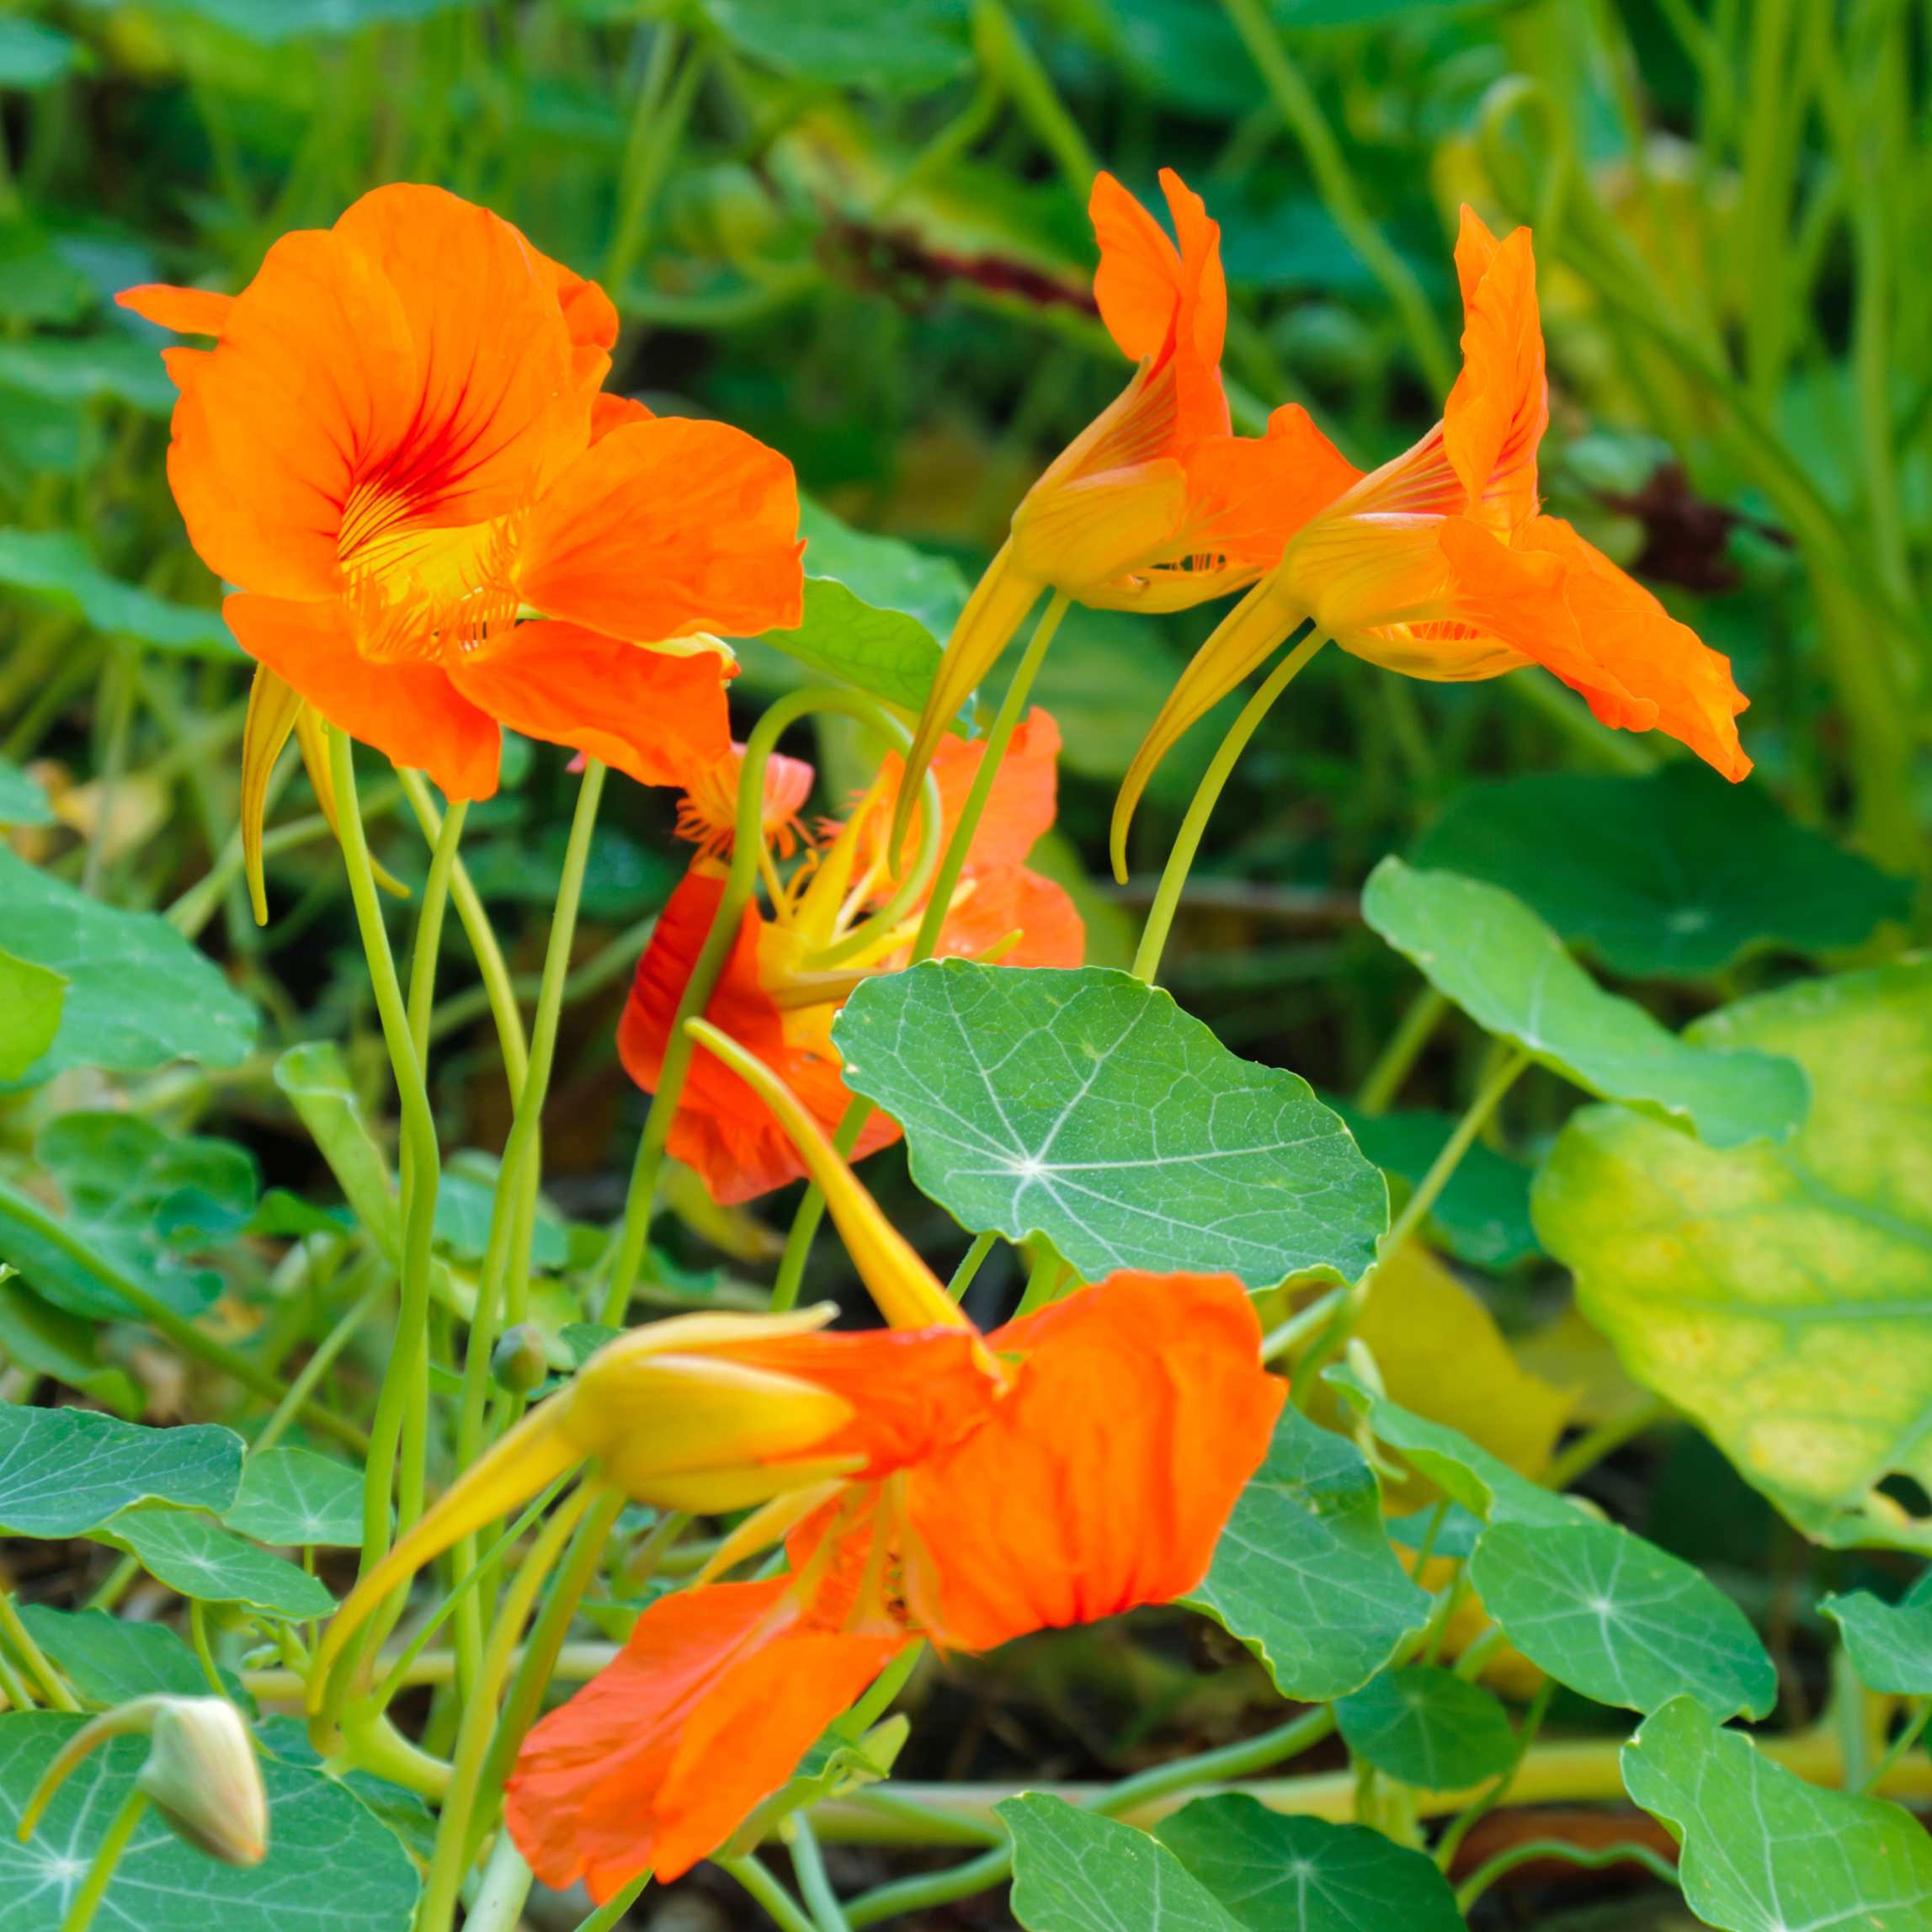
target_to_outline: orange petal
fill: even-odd
[[[1359,482],[1363,475],[1324,434],[1301,406],[1290,403],[1273,412],[1263,437],[1213,437],[1196,445],[1186,457],[1190,497],[1187,535],[1199,551],[1224,555],[1266,568],[1278,560],[1286,542],[1315,515]]]
[[[518,580],[525,599],[546,612],[620,636],[658,640],[702,631],[742,636],[798,625],[803,610],[797,500],[792,467],[785,457],[727,424],[663,417],[634,422],[608,433],[569,466],[534,507],[525,536]]]
[[[419,388],[415,345],[397,294],[375,266],[334,234],[297,231],[275,242],[248,289],[233,301],[218,345],[195,358],[174,412],[168,476],[193,543],[205,564],[227,580],[267,595],[310,599],[333,595],[340,587],[339,539],[344,505],[370,464],[403,443],[416,413]],[[188,368],[176,351],[168,358],[171,371]]]
[[[676,834],[698,846],[700,855],[720,857],[729,854],[735,845],[737,806],[745,747],[734,742],[725,756],[709,764],[691,780],[679,810]],[[817,775],[811,763],[773,752],[765,757],[759,828],[764,840],[785,858],[812,838],[799,816],[811,793]]]
[[[162,327],[177,333],[220,337],[236,297],[216,291],[162,284],[140,285],[118,292],[114,299],[117,305]]]
[[[726,753],[731,742],[724,685],[731,666],[714,651],[672,652],[625,642],[576,625],[551,620],[518,624],[498,640],[450,665],[450,679],[464,697],[513,731],[584,752],[646,785],[689,785]]]
[[[554,1889],[583,1880],[600,1903],[647,1869],[668,1882],[720,1846],[760,1802],[781,1785],[826,1725],[852,1702],[903,1644],[903,1638],[845,1636],[808,1625],[788,1578],[762,1583],[708,1586],[662,1598],[644,1610],[618,1659],[530,1732],[505,1791],[505,1818],[536,1876]]]
[[[1031,1631],[1078,1624],[1183,1595],[1198,1585],[1242,1487],[1263,1459],[1287,1387],[1259,1365],[1260,1326],[1245,1294],[1233,1278],[1120,1274],[987,1336],[989,1349],[1020,1362],[1011,1392],[983,1426],[905,1476],[912,1553],[906,1562],[909,1606],[939,1643],[982,1651]]]
[[[1094,277],[1094,293],[1102,321],[1123,354],[1136,362],[1156,356],[1169,341],[1181,293],[1182,263],[1179,251],[1157,221],[1115,177],[1103,171],[1095,177],[1088,209],[1102,257]]]
[[[1058,725],[1050,714],[1035,706],[1013,732],[988,795],[966,861],[968,868],[1017,868],[1054,822],[1056,807],[1056,762],[1062,743]],[[942,846],[952,835],[983,761],[985,740],[967,741],[949,734],[939,741],[931,767],[940,796]],[[889,753],[881,765],[878,784],[881,793],[896,795],[903,773],[903,762],[897,753]],[[912,857],[909,846],[901,845],[902,865]],[[889,884],[877,897],[883,898],[891,890]]]
[[[1603,669],[1596,686],[1573,679],[1554,663],[1550,666],[1583,692],[1600,721],[1626,729],[1659,729],[1680,742],[1733,783],[1748,776],[1754,763],[1743,749],[1734,720],[1749,704],[1733,683],[1728,658],[1704,644],[1688,626],[1672,618],[1656,598],[1559,519],[1540,515],[1519,536],[1517,548],[1556,557],[1566,566],[1562,596],[1589,654]],[[1541,658],[1531,638],[1518,638],[1520,647]]]
[[[935,956],[980,957],[997,950],[1000,964],[1015,966],[1076,967],[1084,963],[1085,928],[1073,902],[1058,884],[1023,867],[1008,870],[983,872],[972,878],[948,914],[934,948]]]
[[[1219,375],[1227,315],[1227,290],[1219,256],[1220,231],[1201,201],[1171,169],[1163,169],[1159,177],[1180,245],[1182,302],[1174,324],[1180,440],[1184,446],[1199,435],[1226,434],[1229,415]]]
[[[246,594],[227,598],[223,614],[244,649],[306,700],[327,721],[402,766],[422,769],[450,800],[487,798],[496,789],[501,734],[492,719],[459,695],[442,669],[418,663],[372,663],[355,651],[345,609],[338,603],[301,604]]]
[[[591,411],[591,440],[594,443],[617,428],[633,423],[656,420],[655,413],[644,402],[631,397],[601,392],[593,398]]]
[[[420,386],[409,434],[381,460],[381,487],[406,495],[412,519],[439,527],[479,523],[514,508],[588,439],[588,393],[578,394],[572,338],[555,287],[538,268],[539,258],[517,230],[493,213],[435,187],[397,183],[365,194],[338,218],[333,233],[361,253],[386,279],[400,304],[417,351]]]
[[[1548,419],[1547,386],[1530,231],[1518,227],[1499,245],[1471,210],[1465,206],[1456,257],[1465,298],[1464,363],[1444,409],[1445,452],[1469,498],[1468,515],[1506,530],[1535,513],[1538,445]]]

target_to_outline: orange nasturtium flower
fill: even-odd
[[[891,755],[846,821],[785,881],[766,867],[771,913],[748,903],[705,1014],[714,1025],[777,1069],[818,1120],[833,1126],[850,1101],[830,1031],[839,1005],[861,978],[903,965],[926,902],[922,893],[861,934],[859,923],[891,898],[907,867],[891,863],[885,824],[902,767]],[[979,823],[935,950],[941,955],[997,955],[1012,965],[1077,966],[1083,955],[1084,928],[1062,888],[1025,867],[1026,854],[1054,821],[1059,732],[1051,716],[1036,709],[1014,735]],[[679,826],[700,849],[657,922],[618,1030],[622,1063],[645,1091],[655,1091],[677,1007],[722,897],[740,759],[733,755],[687,798]],[[802,1160],[768,1109],[737,1075],[701,1049],[693,1056],[670,1131],[668,1152],[697,1171],[716,1201],[741,1203],[801,1176]],[[941,801],[941,838],[950,835],[979,766],[984,744],[946,738],[933,765]],[[774,757],[765,772],[767,834],[797,838],[796,812],[810,787],[810,767]],[[875,1111],[854,1152],[860,1158],[898,1138],[897,1123]]]
[[[1051,588],[1090,606],[1158,612],[1178,610],[1247,587],[1278,559],[1289,534],[1355,476],[1296,404],[1276,410],[1261,438],[1232,436],[1219,368],[1228,309],[1216,223],[1176,174],[1163,169],[1160,176],[1179,244],[1111,175],[1097,175],[1088,206],[1101,255],[1093,290],[1103,322],[1121,353],[1139,365],[1126,387],[1046,468],[1012,515],[1010,535],[973,592],[955,628],[916,735],[897,810],[901,823],[938,742],[1044,590]]]
[[[648,1606],[615,1662],[532,1730],[506,1791],[506,1820],[531,1869],[553,1887],[583,1880],[601,1902],[645,1870],[669,1881],[716,1849],[790,1774],[806,1749],[906,1645],[919,1638],[967,1651],[1178,1598],[1198,1586],[1242,1487],[1262,1460],[1287,1386],[1261,1366],[1258,1318],[1235,1279],[1119,1274],[984,1337],[988,1381],[978,1404],[949,1412],[893,1472],[859,1471],[780,1498],[731,1535],[712,1567],[721,1569],[783,1539],[790,1570],[766,1582],[702,1583]],[[865,1282],[890,1317],[945,1321],[899,1340],[923,1349],[976,1334],[838,1158],[812,1119],[769,1074],[721,1041],[795,1135]],[[902,1404],[907,1389],[879,1384],[881,1398]]]
[[[711,631],[744,636],[798,621],[802,594],[795,478],[785,458],[721,423],[654,417],[642,404],[599,393],[618,328],[615,310],[598,287],[539,253],[510,223],[439,189],[400,184],[365,194],[330,229],[284,235],[237,296],[152,285],[124,291],[121,303],[162,327],[216,338],[213,348],[163,352],[177,387],[168,478],[196,551],[232,586],[224,615],[258,667],[244,748],[243,820],[259,917],[258,838],[267,774],[293,729],[317,769],[317,716],[430,777],[453,800],[487,797],[497,785],[501,726],[577,748],[647,784],[687,783],[730,742],[723,686],[736,663]]]
[[[1465,206],[1455,254],[1465,313],[1462,366],[1440,422],[1406,452],[1365,476],[1333,455],[1347,484],[1289,538],[1276,562],[1202,646],[1146,737],[1123,784],[1113,828],[1118,869],[1128,820],[1152,771],[1181,735],[1306,621],[1352,654],[1412,676],[1450,682],[1486,679],[1536,663],[1583,695],[1598,719],[1614,727],[1667,732],[1734,782],[1751,770],[1733,721],[1748,702],[1732,684],[1729,663],[1562,519],[1539,513],[1536,455],[1549,411],[1530,232],[1520,227],[1501,242]]]

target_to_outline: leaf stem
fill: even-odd
[[[0,1627],[50,1707],[66,1712],[79,1712],[81,1705],[32,1636],[21,1618],[10,1590],[0,1585]]]
[[[1636,1864],[1675,1888],[1680,1881],[1675,1866],[1649,1847],[1631,1840],[1593,1850],[1555,1839],[1538,1839],[1513,1845],[1478,1867],[1456,1892],[1457,1907],[1466,1916],[1482,1894],[1509,1872],[1530,1863],[1557,1860],[1587,1870],[1602,1870],[1624,1864]]]
[[[88,1932],[122,1856],[148,1808],[148,1798],[137,1784],[130,1788],[95,1851],[86,1876],[61,1924],[60,1932]]]
[[[819,1932],[852,1932],[828,1875],[817,1838],[805,1813],[801,1812],[790,1818],[789,1843],[798,1891]]]
[[[1312,630],[1283,660],[1253,694],[1220,745],[1196,789],[1164,866],[1131,969],[1135,977],[1151,985],[1158,971],[1181,895],[1216,802],[1243,751],[1280,694],[1328,641],[1325,632]]]
[[[774,1874],[756,1856],[718,1859],[714,1861],[741,1886],[784,1932],[822,1932]]]

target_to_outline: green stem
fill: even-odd
[[[1015,1319],[1030,1314],[1055,1299],[1065,1264],[1050,1243],[1042,1239],[1032,1262],[1015,1314]]]
[[[1425,985],[1412,1002],[1358,1090],[1355,1107],[1362,1114],[1374,1115],[1382,1113],[1394,1099],[1450,1005],[1447,997],[1432,985]]]
[[[61,1924],[60,1932],[88,1932],[122,1856],[146,1812],[149,1800],[138,1785],[130,1790],[93,1855],[89,1869]]]
[[[383,1379],[373,1420],[365,1486],[362,1574],[372,1569],[391,1546],[391,1496],[397,1494],[402,1525],[407,1529],[419,1512],[423,1472],[397,1466],[405,1431],[415,1444],[425,1434],[428,1392],[428,1322],[434,1212],[440,1173],[439,1147],[424,1077],[392,955],[359,807],[352,740],[333,726],[327,732],[343,856],[381,1025],[397,1084],[402,1128],[401,1192],[403,1228],[396,1335],[389,1371]],[[345,1668],[340,1680],[349,1681],[354,1671]]]
[[[808,1187],[796,1209],[775,1276],[769,1307],[774,1312],[787,1312],[796,1306],[812,1243],[826,1209],[822,1193],[815,1184]],[[871,1102],[857,1096],[848,1105],[832,1135],[833,1147],[842,1158],[849,1157],[871,1112]]]
[[[769,1915],[783,1932],[821,1932],[774,1876],[756,1857],[721,1858],[714,1861],[738,1883]]]
[[[1284,658],[1250,698],[1215,753],[1195,791],[1163,871],[1131,970],[1135,977],[1151,985],[1156,974],[1184,886],[1216,802],[1239,758],[1261,722],[1285,688],[1327,641],[1326,633],[1314,630]]]
[[[349,1342],[382,1294],[384,1284],[380,1280],[354,1302],[309,1357],[290,1385],[289,1390],[250,1447],[256,1455],[273,1446],[308,1402],[314,1387]]]
[[[1559,1839],[1532,1839],[1515,1844],[1479,1866],[1456,1891],[1456,1904],[1466,1916],[1482,1894],[1510,1871],[1533,1862],[1558,1860],[1587,1870],[1601,1870],[1633,1863],[1674,1887],[1680,1882],[1675,1866],[1648,1847],[1633,1841],[1591,1850]]]
[[[1546,1679],[1523,1716],[1517,1748],[1512,1762],[1488,1790],[1450,1823],[1438,1842],[1434,1855],[1438,1865],[1445,1874],[1452,1869],[1457,1851],[1476,1825],[1504,1801],[1541,1726],[1555,1691],[1555,1679]]]
[[[1582,1475],[1625,1444],[1669,1418],[1669,1406],[1656,1397],[1632,1402],[1626,1409],[1590,1429],[1553,1458],[1541,1481],[1555,1492],[1566,1489]]]
[[[945,1871],[884,1883],[849,1902],[845,1908],[847,1921],[854,1932],[877,1923],[949,1903],[989,1889],[1003,1882],[1010,1874],[1014,1855],[1010,1845],[1003,1844]]]
[[[652,1874],[647,1871],[630,1881],[608,1901],[580,1922],[576,1932],[614,1932],[651,1882]],[[464,1932],[471,1932],[466,1925]]]
[[[998,1236],[988,1231],[977,1236],[948,1283],[947,1292],[955,1302],[961,1301],[980,1269],[998,1243]]]
[[[213,1653],[207,1607],[205,1602],[198,1599],[190,1602],[189,1626],[193,1647],[211,1693],[217,1697],[226,1698],[228,1695]]]
[[[1913,1748],[1932,1719],[1932,1697],[1920,1697],[1910,1700],[1908,1719],[1859,1786],[1860,1793],[1869,1793]]]
[[[49,1706],[64,1712],[77,1712],[82,1708],[61,1675],[44,1653],[22,1621],[10,1590],[0,1586],[0,1633],[4,1633]]]
[[[445,815],[433,848],[431,862],[423,891],[412,947],[407,1008],[414,1050],[419,1064],[427,1065],[429,1040],[429,1027],[444,922],[449,901],[451,873],[455,862],[467,809],[467,802],[455,801]]]
[[[500,1834],[483,1870],[472,1901],[464,1916],[463,1932],[518,1932],[534,1876],[508,1831]]]
[[[805,1813],[801,1811],[790,1821],[790,1848],[800,1894],[819,1932],[852,1932],[828,1876],[816,1836]]]

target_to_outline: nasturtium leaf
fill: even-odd
[[[1526,1478],[1456,1429],[1419,1417],[1369,1386],[1349,1365],[1339,1364],[1323,1371],[1323,1380],[1340,1392],[1379,1441],[1395,1450],[1453,1501],[1488,1522],[1567,1525],[1590,1520],[1578,1505]]]
[[[98,1322],[61,1307],[33,1291],[8,1264],[0,1264],[0,1352],[13,1366],[62,1382],[118,1416],[136,1418],[145,1408],[146,1394],[125,1368],[102,1359],[99,1346],[103,1333]],[[7,1201],[0,1198],[0,1251],[7,1246],[4,1227]]]
[[[1813,1098],[1804,1130],[1790,1145],[1718,1152],[1615,1109],[1585,1109],[1565,1128],[1537,1181],[1533,1206],[1545,1246],[1576,1272],[1578,1307],[1615,1344],[1631,1376],[1691,1415],[1746,1477],[1814,1540],[1932,1547],[1932,1521],[1912,1520],[1874,1488],[1894,1471],[1932,1487],[1932,1169],[1925,1123],[1932,1118],[1932,961],[1915,961],[1801,984],[1741,1003],[1698,1023],[1696,1038],[1789,1054],[1808,1074]]]
[[[1118,1269],[1232,1273],[1252,1287],[1311,1275],[1351,1281],[1366,1269],[1386,1221],[1386,1184],[1298,1075],[1240,1061],[1161,990],[1110,969],[1016,969],[948,959],[862,982],[834,1023],[847,1083],[902,1122],[914,1181],[970,1230],[1045,1238],[1088,1280]]]
[[[68,1538],[92,1530],[130,1505],[148,1501],[221,1509],[232,1502],[240,1477],[243,1443],[232,1430],[203,1424],[162,1429],[141,1426],[92,1411],[0,1406],[0,1534],[46,1539]]]
[[[435,1209],[435,1238],[459,1260],[480,1263],[486,1253],[499,1173],[497,1158],[476,1150],[464,1150],[451,1156],[443,1173]],[[554,1208],[540,1198],[533,1221],[531,1259],[537,1268],[554,1270],[564,1267],[568,1259],[569,1236],[567,1227]]]
[[[1510,1643],[1562,1684],[1597,1702],[1649,1712],[1681,1695],[1693,1696],[1718,1716],[1767,1716],[1777,1700],[1776,1673],[1759,1640],[1736,1605],[1693,1567],[1618,1526],[1592,1521],[1564,1525],[1501,1521],[1485,1531],[1469,1563],[1471,1584]]]
[[[1459,791],[1411,854],[1412,864],[1488,881],[1520,897],[1567,941],[1586,949],[1610,971],[1629,975],[1700,977],[1721,971],[1764,945],[1813,953],[1860,945],[1882,921],[1907,916],[1911,886],[1787,818],[1760,786],[1729,784],[1697,763],[1681,760],[1642,776],[1543,773]]]
[[[1486,1030],[1519,1045],[1535,1058],[1590,1092],[1690,1131],[1710,1146],[1724,1147],[1787,1136],[1804,1118],[1807,1093],[1802,1072],[1783,1056],[1746,1050],[1722,1051],[1674,1036],[1635,1003],[1605,992],[1571,958],[1555,934],[1529,907],[1502,888],[1450,872],[1418,870],[1391,855],[1377,865],[1364,888],[1365,920]]]
[[[1025,1794],[1001,1802],[994,1809],[1012,1837],[1014,1850],[1013,1914],[1027,1932],[1241,1932],[1242,1923],[1160,1842],[1135,1828],[1098,1816],[1046,1794]]]
[[[401,1243],[400,1210],[384,1158],[368,1126],[339,1047],[327,1041],[299,1044],[285,1051],[274,1062],[274,1078],[320,1150],[358,1219],[386,1254],[397,1254]]]
[[[97,1926],[167,1932],[403,1932],[421,1890],[415,1869],[390,1831],[343,1785],[319,1770],[263,1753],[261,1769],[269,1807],[269,1853],[252,1869],[225,1865],[189,1844],[152,1812],[137,1828],[105,1892]],[[23,1931],[62,1923],[110,1823],[119,1812],[148,1753],[147,1740],[132,1736],[114,1739],[88,1755],[61,1787],[27,1843],[17,1839],[16,1822],[46,1766],[85,1720],[50,1711],[0,1716],[0,1923]]]
[[[1157,1838],[1248,1932],[1461,1932],[1462,1922],[1448,1882],[1430,1859],[1367,1828],[1275,1812],[1248,1796],[1229,1793],[1196,1799],[1158,1824]],[[1142,1932],[1140,1922],[1128,1920],[1128,1932]]]
[[[109,1707],[148,1694],[206,1696],[210,1688],[200,1663],[189,1645],[167,1626],[117,1616],[101,1610],[64,1610],[44,1605],[22,1604],[19,1617],[40,1647],[67,1675],[78,1695],[88,1703]],[[231,1699],[246,1706],[247,1695],[232,1674],[222,1673]]]
[[[703,0],[703,11],[731,45],[748,58],[792,79],[831,88],[849,86],[878,95],[923,95],[941,88],[966,72],[971,61],[966,0],[896,0],[889,18],[881,17],[875,0],[817,0],[804,7],[783,0]]]
[[[50,1048],[22,1077],[36,1083],[69,1067],[82,1066],[122,1072],[144,1072],[179,1057],[222,1068],[243,1060],[253,1043],[256,1023],[253,1009],[229,987],[216,967],[160,915],[123,911],[93,899],[30,865],[0,844],[0,926],[8,953],[61,975],[68,982],[59,1028]]]
[[[1507,1769],[1517,1754],[1517,1738],[1503,1705],[1492,1693],[1438,1666],[1416,1665],[1381,1673],[1361,1689],[1336,1703],[1333,1712],[1342,1737],[1353,1755],[1406,1784],[1429,1791],[1453,1791],[1468,1789]]]
[[[1424,1228],[1431,1241],[1460,1260],[1485,1269],[1504,1271],[1540,1253],[1530,1214],[1530,1169],[1479,1142],[1467,1148],[1425,1217]],[[1448,1114],[1420,1109],[1370,1115],[1351,1108],[1338,1107],[1365,1157],[1411,1190],[1420,1183],[1458,1123]]]
[[[54,823],[54,815],[44,788],[27,772],[5,760],[0,758],[0,828],[38,827]]]
[[[61,974],[0,950],[0,1083],[17,1082],[47,1052],[57,1034],[67,982]]]
[[[220,1514],[228,1527],[264,1543],[295,1546],[354,1546],[363,1540],[362,1482],[358,1473],[343,1463],[300,1447],[276,1447],[247,1456],[234,1504]]]
[[[1540,1476],[1575,1405],[1575,1391],[1558,1387],[1520,1366],[1486,1303],[1424,1248],[1407,1242],[1379,1261],[1368,1297],[1356,1320],[1354,1334],[1372,1354],[1383,1392],[1394,1402],[1429,1419],[1456,1428],[1524,1476]]]
[[[197,1511],[146,1504],[122,1511],[93,1532],[98,1539],[110,1541],[135,1556],[149,1573],[184,1597],[202,1601],[242,1604],[264,1613],[297,1620],[327,1616],[334,1609],[334,1599],[321,1583],[293,1563],[224,1530],[210,1517]]]
[[[1220,1538],[1209,1574],[1188,1602],[1212,1616],[1259,1656],[1284,1697],[1316,1701],[1335,1698],[1365,1684],[1426,1621],[1429,1599],[1408,1577],[1386,1541],[1375,1476],[1352,1442],[1312,1423],[1290,1406],[1279,1420],[1266,1459],[1246,1486]]]
[[[1624,1782],[1635,1802],[1664,1822],[1682,1846],[1679,1871],[1686,1903],[1700,1919],[1723,1932],[1800,1932],[1800,1929],[1842,1929],[1842,1932],[1918,1932],[1932,1920],[1932,1838],[1912,1814],[1888,1802],[1815,1786],[1763,1755],[1747,1736],[1725,1728],[1693,1698],[1684,1696],[1649,1716],[1621,1754]]]
[[[764,641],[812,669],[849,682],[910,711],[922,710],[940,659],[942,646],[966,599],[965,580],[951,561],[927,556],[901,540],[853,530],[809,498],[801,504],[801,530],[806,541],[802,562],[806,577],[802,621],[794,629],[767,632]]]
[[[255,1208],[259,1179],[252,1155],[232,1142],[199,1136],[171,1137],[146,1119],[129,1114],[77,1112],[55,1116],[42,1130],[35,1147],[39,1166],[59,1190],[64,1207],[58,1240],[50,1236],[25,1211],[16,1211],[11,1190],[0,1190],[0,1257],[13,1264],[36,1293],[75,1314],[102,1319],[130,1318],[139,1312],[116,1285],[123,1282],[189,1317],[205,1308],[221,1291],[221,1276],[193,1259],[222,1246],[246,1226]]]
[[[1850,1663],[1860,1681],[1869,1690],[1885,1694],[1913,1696],[1932,1695],[1932,1572],[1927,1572],[1898,1604],[1887,1604],[1866,1591],[1826,1596],[1818,1608],[1838,1625]]]
[[[83,540],[70,531],[32,531],[0,528],[0,588],[20,593],[78,616],[93,631],[163,651],[226,659],[239,657],[239,650],[218,609],[177,604],[104,572],[94,562]]]
[[[53,27],[27,18],[11,14],[0,17],[0,89],[36,91],[48,87],[82,64],[87,51],[82,43]]]

